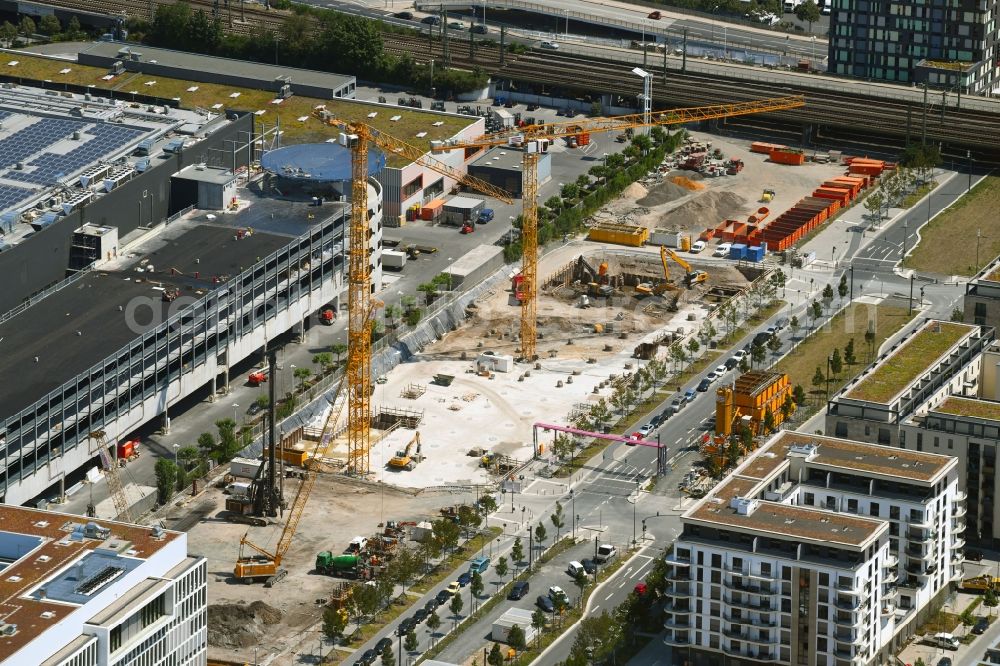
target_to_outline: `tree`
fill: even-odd
[[[811,305],[813,322],[813,325],[815,325],[815,321],[821,317],[823,313],[823,308],[821,304],[817,301],[813,301]]]
[[[532,626],[536,631],[536,646],[540,640],[541,634],[546,625],[546,614],[539,608],[537,608],[533,611],[531,620],[532,622]]]
[[[173,461],[166,459],[161,459],[156,462],[154,468],[158,497],[157,502],[162,505],[169,501],[173,494],[176,482],[177,468]]]
[[[520,626],[515,624],[509,629],[507,640],[508,644],[518,652],[523,651],[526,647],[526,638],[524,630]]]
[[[451,612],[454,618],[459,618],[465,604],[464,603],[461,595],[455,594],[457,595],[453,596],[449,605],[449,609]]]
[[[477,510],[470,506],[466,505],[462,505],[459,509],[458,513],[459,523],[462,527],[469,529],[477,529],[482,522],[482,516]]]
[[[333,366],[333,355],[329,352],[320,352],[322,353],[315,354],[312,359],[312,363],[320,367],[321,373],[325,373]]]
[[[975,624],[975,616],[971,608],[967,607],[960,615],[960,620],[963,625],[967,627]]]
[[[547,532],[545,528],[543,523],[540,522],[536,527],[534,533],[535,540],[538,544],[540,548],[544,543],[547,537]]]
[[[793,399],[796,404],[801,405],[805,403],[806,399],[806,393],[804,389],[801,385],[797,384],[793,387],[792,395]]]
[[[443,518],[433,522],[433,538],[437,543],[442,551],[450,551],[457,547],[461,532],[459,525],[448,519]]]
[[[767,344],[767,348],[771,351],[772,355],[776,357],[782,348],[783,344],[779,336],[775,333],[768,338]]]
[[[775,426],[775,420],[773,412],[770,410],[765,410],[763,421],[762,423],[765,433],[769,433],[772,432]]]
[[[807,0],[795,8],[794,12],[796,17],[800,20],[809,24],[809,33],[812,33],[812,24],[820,19],[820,11],[816,3],[812,0]]]
[[[708,346],[711,341],[717,333],[717,331],[712,323],[710,319],[706,319],[703,324],[698,333],[698,336],[701,340],[702,345]]]
[[[812,385],[818,389],[824,386],[826,379],[820,366],[817,366],[814,375],[812,379]]]
[[[565,200],[571,200],[576,198],[579,194],[579,188],[575,182],[563,184],[560,191],[561,196]]]
[[[997,593],[993,588],[988,588],[982,598],[982,605],[988,608],[991,616],[992,614],[992,609],[999,605],[1000,605],[1000,597],[999,599]]]
[[[563,203],[562,199],[556,196],[553,196],[545,201],[545,207],[553,211],[557,211],[561,209]]]
[[[395,666],[396,661],[394,652],[393,651],[393,646],[389,643],[383,650],[380,656],[382,666]]]
[[[687,348],[691,353],[693,355],[697,354],[700,348],[700,345],[698,341],[695,337],[689,339],[687,344]]]
[[[874,356],[874,350],[876,339],[876,335],[873,322],[869,322],[869,324],[864,335],[865,340],[869,348],[869,363]]]
[[[866,198],[863,203],[864,208],[868,211],[870,219],[881,220],[881,209],[884,202],[884,195],[879,191],[875,191]]]
[[[846,297],[849,291],[849,287],[846,274],[842,275],[842,276],[837,289],[839,297],[842,299]]]
[[[560,530],[565,524],[562,505],[557,500],[553,514],[550,518],[553,525],[557,530],[556,542],[558,541],[560,536]]]
[[[750,369],[750,363],[748,359],[749,357],[745,355],[739,360],[738,368],[741,373],[747,373]]]
[[[45,35],[50,36],[57,34],[63,29],[58,18],[52,14],[48,14],[41,17],[38,26],[40,32]]]
[[[427,627],[431,630],[432,640],[441,624],[440,616],[435,612],[433,612],[428,615],[426,622]]]
[[[774,287],[775,294],[777,289],[785,289],[787,279],[783,271],[779,269],[772,273],[769,279],[770,284]]]
[[[500,643],[494,643],[487,657],[487,663],[491,666],[503,666],[505,662],[505,659],[500,647]]]
[[[727,302],[718,309],[719,316],[726,330],[725,338],[728,340],[738,323],[738,313],[735,307],[731,303]]]
[[[833,376],[839,376],[843,368],[843,364],[839,348],[835,348],[830,359],[830,366]]]
[[[219,441],[220,462],[231,459],[241,447],[236,436],[236,422],[232,419],[227,418],[215,422],[219,435]]]
[[[293,375],[294,377],[299,380],[299,389],[301,390],[302,383],[312,375],[312,371],[308,368],[300,367],[294,368]]]
[[[524,557],[523,544],[520,537],[516,537],[511,550],[511,556],[514,563],[516,565],[524,561]]]
[[[384,594],[379,590],[378,586],[364,585],[359,585],[354,587],[350,599],[350,603],[356,619],[359,623],[362,618],[374,616],[377,611],[383,599],[387,600],[389,594]],[[387,578],[383,576],[377,582],[389,583],[388,586],[391,592],[391,582]]]
[[[856,359],[854,343],[854,338],[852,337],[845,346],[843,356],[844,362],[849,366],[856,364]]]
[[[484,584],[481,573],[475,570],[472,574],[470,582],[470,588],[471,594],[475,597],[480,597],[484,589]]]
[[[580,191],[590,186],[590,179],[588,175],[584,174],[580,174],[577,178],[576,184]]]
[[[573,579],[579,591],[579,595],[578,596],[582,604],[583,592],[588,582],[588,575],[585,570],[579,570]]]
[[[330,349],[332,354],[336,357],[336,363],[339,365],[341,361],[341,356],[347,352],[348,348],[346,344],[338,343],[331,345]]]
[[[483,515],[488,515],[494,512],[499,508],[495,497],[491,494],[484,494],[479,501],[479,509]]]
[[[35,22],[28,16],[24,16],[19,24],[19,31],[22,36],[29,38],[33,36],[37,31]]]
[[[832,286],[828,283],[824,288],[822,295],[824,301],[828,302],[832,300],[834,296],[834,292]]]
[[[326,638],[335,644],[339,642],[342,637],[347,624],[347,615],[340,609],[327,608],[323,611],[322,630]]]
[[[495,567],[495,571],[500,578],[501,582],[507,574],[509,570],[508,561],[505,556],[500,556],[497,560]]]
[[[193,446],[187,446],[177,450],[177,459],[183,463],[182,467],[187,468],[191,467],[195,463],[199,456],[199,449]]]
[[[413,652],[417,650],[419,644],[415,632],[411,629],[406,635],[404,639],[403,644],[404,649],[408,652]]]
[[[73,15],[68,22],[65,33],[71,38],[75,38],[81,35],[82,30],[80,22],[77,16]]]
[[[800,327],[800,323],[797,317],[793,315],[790,320],[789,325],[792,331],[793,338],[797,337],[797,332]]]
[[[214,436],[210,433],[203,433],[197,438],[197,443],[202,457],[207,459],[216,453],[217,445]]]
[[[764,345],[754,342],[751,346],[750,354],[751,360],[751,365],[760,364],[766,359],[766,350]]]
[[[964,318],[964,311],[960,308],[955,307],[952,312],[950,319],[953,322],[962,322]]]
[[[4,21],[0,27],[0,41],[2,41],[5,47],[8,48],[12,45],[14,39],[17,37],[18,31],[16,27],[8,21]]]

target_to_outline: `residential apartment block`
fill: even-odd
[[[995,328],[1000,327],[1000,256],[987,265],[966,284],[966,289],[963,301],[963,321],[967,323]]]
[[[186,534],[115,522],[90,520],[74,515],[0,505],[0,561],[3,571],[0,583],[0,663],[51,666],[204,666],[207,662],[206,593],[206,559],[187,555]]]
[[[930,0],[924,3],[905,0],[831,0],[828,72],[836,74],[871,79],[921,84],[937,89],[953,89],[964,94],[990,94],[1000,88],[1000,65],[997,61],[998,0]]]
[[[694,665],[776,663],[809,666],[848,666],[892,663],[894,653],[913,632],[931,602],[948,593],[950,583],[962,577],[963,500],[958,488],[958,461],[953,458],[782,430],[733,471],[726,480],[682,516],[683,530],[667,560],[668,578],[664,641],[670,648],[670,663]]]
[[[1000,432],[1000,352],[995,345],[993,327],[930,321],[924,324],[881,357],[833,398],[828,405],[825,431],[829,434],[875,443],[954,456],[959,460],[959,490],[967,495],[968,527],[964,537],[972,544],[991,548],[1000,547],[1000,529],[994,531],[994,524],[1000,525],[1000,508],[996,501],[1000,488],[996,469]]]

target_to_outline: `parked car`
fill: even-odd
[[[418,623],[412,618],[406,618],[400,622],[397,628],[397,635],[404,636],[414,629]]]
[[[739,365],[739,360],[734,356],[727,359],[724,365],[727,370],[731,370],[735,368]]]
[[[435,598],[439,606],[447,603],[453,593],[446,589],[438,592]]]
[[[989,620],[985,617],[979,617],[974,625],[972,629],[972,633],[978,635],[983,633],[987,630],[989,626]]]
[[[458,576],[457,582],[459,586],[464,587],[470,583],[472,576],[470,572],[464,572]]]
[[[617,553],[616,546],[609,544],[600,544],[597,550],[597,554],[594,558],[596,562],[601,563],[607,562],[616,557]]]
[[[424,608],[429,613],[435,612],[439,608],[441,604],[437,598],[432,598],[425,603]]]
[[[426,620],[430,613],[424,608],[418,608],[414,614],[413,619],[417,624],[423,623]]]
[[[953,666],[952,658],[948,657],[943,657],[937,662],[937,666]]]
[[[740,349],[735,352],[734,353],[734,358],[736,358],[738,362],[739,361],[743,359],[748,353],[746,349]]]
[[[551,613],[555,611],[555,606],[553,602],[550,598],[546,596],[541,595],[536,598],[536,604],[539,608],[545,612]]]
[[[250,406],[247,411],[248,416],[253,416],[263,411],[266,408],[261,403],[254,401]]]
[[[694,390],[689,389],[685,391],[684,396],[687,402],[692,402],[696,398],[696,394]]]
[[[510,600],[519,600],[525,596],[529,590],[530,586],[528,581],[517,581],[512,586],[507,598]]]
[[[650,434],[655,428],[654,424],[650,423],[647,423],[640,428],[638,432],[644,437]]]
[[[707,378],[702,379],[698,385],[696,389],[699,392],[707,392],[714,380]]]
[[[597,565],[593,560],[588,558],[581,561],[581,564],[586,572],[591,575],[595,574],[597,570]]]
[[[729,253],[733,243],[726,242],[718,245],[713,253],[713,256],[718,257],[727,257]]]
[[[365,651],[358,661],[355,663],[359,666],[369,666],[373,665],[380,655],[372,649],[368,649],[370,650]]]
[[[551,600],[555,601],[561,598],[562,599],[568,601],[568,597],[561,587],[557,586],[551,586],[548,591],[548,596]]]
[[[967,549],[963,551],[965,559],[975,562],[980,562],[983,558],[983,552],[973,549]]]
[[[421,19],[421,23],[435,26],[440,25],[441,22],[439,17],[435,16],[428,16]]]
[[[408,20],[413,20],[414,16],[413,16],[412,12],[406,11],[402,11],[394,14],[394,17],[401,19]]]
[[[461,30],[465,29],[465,25],[461,22],[457,21],[450,21],[448,24],[448,28],[453,29]]]
[[[697,254],[700,253],[706,249],[707,245],[704,241],[700,240],[692,242],[689,252],[693,254]]]
[[[944,649],[953,650],[957,650],[960,644],[959,640],[950,633],[942,632],[938,632],[928,639],[931,644]]]
[[[633,592],[638,596],[644,596],[648,590],[647,585],[643,582],[638,582],[634,587]]]
[[[714,369],[715,374],[720,377],[728,372],[728,369],[725,364],[721,364]]]
[[[377,654],[381,655],[384,651],[386,647],[392,647],[392,640],[388,637],[384,637],[378,641],[374,649]]]
[[[683,409],[686,405],[688,401],[685,396],[676,396],[671,402],[668,408],[672,415],[677,413]]]
[[[477,34],[488,34],[488,27],[485,25],[478,24],[471,27],[471,32]]]
[[[549,41],[542,41],[540,45],[541,49],[558,50],[559,46],[557,42]]]

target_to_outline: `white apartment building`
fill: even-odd
[[[89,521],[78,516],[0,504],[0,664],[46,666],[204,666],[207,662],[206,587],[206,559],[187,555],[186,534],[110,521]]]
[[[958,497],[958,463],[956,458],[783,430],[739,466],[726,480],[682,516],[682,530],[669,557],[665,638],[672,664],[711,665],[778,663],[800,666],[856,666],[893,663],[893,655],[914,631],[929,603],[945,594],[962,575],[963,506]]]

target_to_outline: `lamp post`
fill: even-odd
[[[572,535],[573,540],[575,543],[575,536],[577,517],[575,510],[575,490],[571,488],[570,493],[571,505],[571,512],[573,516]]]
[[[972,180],[972,165],[971,150],[967,150],[967,157],[968,179],[968,185],[967,192],[971,192]],[[977,268],[978,266],[978,260],[977,262]]]
[[[175,443],[175,444],[171,445],[173,446],[174,454],[174,460],[175,466],[177,465],[178,461],[178,451],[180,447],[180,445]]]
[[[238,422],[238,416],[237,411],[239,407],[239,403],[233,403],[232,406],[234,410],[234,417],[233,419],[234,423]]]
[[[635,478],[636,483],[635,496],[633,504],[633,527],[632,544],[634,548],[636,544],[636,508],[638,500],[639,493],[640,483],[638,476]]]
[[[980,252],[981,229],[977,229],[976,244],[976,269],[978,272],[979,266],[980,257],[979,250]]]
[[[829,389],[830,375],[831,369],[832,355],[827,357],[827,362],[826,385],[826,397],[827,403],[829,400]]]

